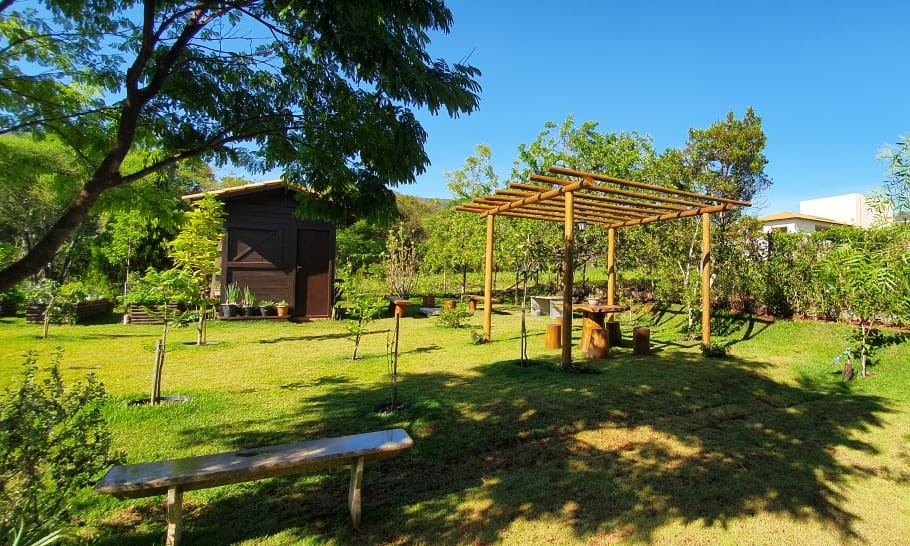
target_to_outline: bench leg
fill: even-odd
[[[363,474],[364,461],[364,457],[359,457],[356,462],[352,465],[352,470],[349,491],[349,507],[354,528],[359,528],[361,517],[361,490]]]
[[[183,492],[177,488],[170,488],[167,494],[167,523],[166,546],[179,546],[182,533],[182,502]]]

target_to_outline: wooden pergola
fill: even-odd
[[[752,206],[749,202],[707,195],[554,166],[548,169],[554,176],[531,174],[530,180],[542,185],[514,183],[490,196],[474,199],[469,203],[456,207],[458,211],[473,213],[487,218],[486,233],[484,292],[484,342],[491,341],[494,220],[496,216],[513,217],[564,223],[565,245],[562,329],[562,365],[570,366],[572,347],[573,242],[575,222],[606,225],[608,232],[607,265],[608,271],[607,304],[613,306],[615,299],[615,229],[700,215],[702,222],[702,343],[710,344],[710,214],[731,210],[738,206]]]

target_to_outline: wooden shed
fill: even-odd
[[[230,283],[251,289],[257,300],[288,301],[290,308],[290,314],[301,318],[329,318],[332,312],[335,253],[335,226],[321,221],[301,221],[293,215],[296,204],[294,197],[295,190],[283,181],[277,180],[183,196],[184,201],[191,202],[211,193],[224,203],[226,231],[222,246],[220,286],[222,290]]]

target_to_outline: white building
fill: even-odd
[[[856,193],[800,201],[800,213],[782,212],[759,218],[763,223],[763,232],[802,232],[809,233],[837,226],[851,225],[869,229],[877,220],[878,215],[871,207],[864,195]]]

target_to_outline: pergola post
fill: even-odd
[[[607,265],[608,284],[607,285],[607,305],[615,305],[615,228],[608,228],[608,242]],[[614,318],[614,314],[610,313],[606,319],[611,322]]]
[[[702,213],[702,255],[701,259],[702,279],[702,343],[706,345],[710,344],[710,329],[711,307],[710,283],[711,271],[710,240],[710,213]]]
[[[486,244],[485,253],[484,299],[483,339],[485,343],[491,343],[492,303],[493,267],[493,244],[495,215],[491,214],[487,216]]]
[[[573,289],[574,235],[574,193],[568,190],[565,194],[565,205],[564,238],[565,252],[563,268],[564,278],[562,329],[562,367],[567,368],[571,366],[572,360],[572,317],[573,313],[572,304]]]

